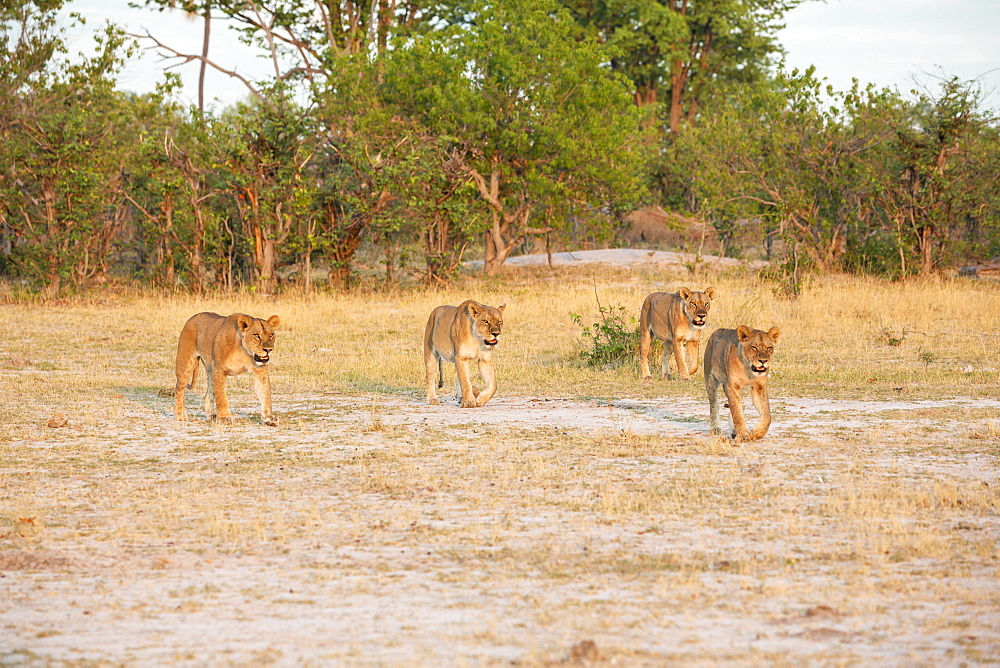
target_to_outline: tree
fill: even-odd
[[[883,198],[886,207],[914,237],[919,255],[919,273],[924,276],[934,271],[936,263],[935,250],[942,241],[949,240],[951,230],[965,225],[967,219],[979,215],[989,204],[989,195],[982,185],[995,182],[996,172],[982,171],[980,161],[968,159],[977,138],[988,126],[987,118],[980,110],[981,93],[975,84],[950,77],[942,82],[939,96],[922,95],[917,104],[914,122],[897,130],[895,145],[896,166],[895,175],[901,187],[886,189],[888,196]]]
[[[644,155],[635,106],[631,104],[627,83],[606,69],[608,54],[595,39],[576,40],[573,19],[550,0],[516,0],[468,9],[463,22],[400,45],[383,55],[385,94],[399,110],[445,142],[441,155],[470,180],[490,215],[485,240],[485,271],[494,273],[526,235],[546,233],[565,223],[567,210],[591,207],[627,207],[639,198]],[[534,215],[549,210],[554,216],[534,224]]]
[[[302,109],[277,93],[269,98],[269,104],[240,104],[212,128],[229,139],[225,147],[225,183],[237,210],[243,237],[250,245],[254,278],[257,288],[268,294],[276,285],[276,271],[280,245],[286,241],[295,227],[295,203],[298,191],[305,187],[304,172],[312,157],[315,131],[310,119]]]
[[[717,89],[735,83],[751,83],[764,79],[772,57],[782,53],[777,38],[783,16],[804,0],[605,0],[562,0],[562,4],[570,9],[585,35],[593,35],[617,48],[619,54],[611,61],[613,69],[626,75],[633,82],[635,103],[645,109],[644,122],[651,126],[659,117],[658,106],[666,102],[668,128],[677,134],[685,123],[692,123],[704,105]]]
[[[216,240],[220,208],[211,206],[220,196],[217,170],[212,167],[219,162],[213,152],[212,123],[199,113],[196,119],[191,118],[177,105],[167,101],[172,87],[178,84],[172,79],[161,93],[134,100],[133,104],[142,128],[135,146],[136,155],[131,168],[121,181],[121,194],[135,207],[135,248],[146,277],[171,287],[184,282],[199,292],[206,286],[209,266],[206,249]]]
[[[60,35],[54,31],[53,11],[60,3],[21,3],[5,7],[2,41],[10,45],[10,33],[20,32],[19,42],[27,50],[8,62],[0,78],[10,96],[4,99],[2,127],[5,150],[0,167],[0,216],[13,239],[8,262],[21,274],[45,283],[47,296],[57,296],[66,278],[78,285],[108,272],[110,255],[127,218],[127,211],[115,193],[132,151],[126,136],[132,129],[128,100],[114,89],[115,77],[131,48],[120,31],[109,25],[99,39],[97,54],[71,65],[54,57],[64,49]]]
[[[893,91],[854,87],[849,93],[826,92],[834,101],[830,105],[821,93],[822,85],[811,69],[804,73],[778,73],[769,85],[740,90],[702,124],[679,139],[674,154],[687,157],[676,168],[690,171],[700,212],[714,219],[723,236],[732,232],[731,225],[739,219],[759,225],[758,239],[767,246],[770,257],[774,235],[784,240],[794,263],[801,252],[812,266],[822,271],[838,268],[854,223],[860,219],[876,225],[870,199],[885,151],[903,116],[903,103]]]
[[[183,62],[199,62],[203,78],[206,66],[243,82],[258,102],[268,104],[268,97],[258,82],[251,81],[236,71],[224,68],[208,57],[209,26],[212,15],[231,20],[245,43],[259,47],[273,65],[273,78],[270,83],[291,87],[303,81],[307,89],[320,90],[326,86],[328,78],[346,57],[385,51],[389,40],[394,35],[410,32],[433,15],[422,0],[273,0],[145,0],[145,5],[161,10],[177,8],[206,17],[202,54],[185,53],[148,33],[137,37],[150,41],[162,52]]]

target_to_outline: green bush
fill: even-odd
[[[589,340],[589,344],[582,354],[588,365],[607,369],[622,367],[635,361],[638,342],[638,332],[635,318],[627,315],[625,306],[602,306],[598,300],[599,319],[591,325],[584,325],[582,315],[570,313],[572,321],[583,329],[581,336]]]

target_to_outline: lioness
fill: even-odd
[[[661,362],[661,378],[666,377],[673,379],[669,367],[670,357],[674,356],[680,378],[687,380],[697,371],[699,364],[699,344],[700,334],[716,293],[712,286],[700,293],[683,287],[676,293],[655,292],[647,296],[642,306],[639,329],[639,347],[641,371],[643,382],[648,383],[652,381],[649,365],[649,355],[653,338],[664,342],[664,349]],[[685,346],[691,362],[685,361],[684,354]]]
[[[205,399],[205,411],[209,419],[217,418],[220,423],[233,424],[225,387],[227,377],[247,372],[253,373],[254,388],[261,405],[262,421],[265,425],[276,426],[279,422],[272,414],[268,363],[275,344],[275,330],[281,321],[277,314],[265,320],[237,313],[225,317],[215,313],[205,312],[192,316],[185,324],[180,335],[176,361],[175,420],[187,421],[187,414],[184,403],[185,389],[193,389],[197,376],[199,359],[205,365],[207,380]]]
[[[493,308],[468,299],[458,306],[439,306],[433,310],[426,325],[424,339],[424,351],[427,385],[427,400],[430,405],[440,404],[436,393],[434,380],[435,368],[438,374],[437,388],[443,387],[443,361],[455,362],[457,376],[456,395],[461,407],[482,407],[496,392],[496,381],[492,359],[492,355],[502,329],[502,315],[506,304]],[[471,384],[469,363],[475,360],[486,386],[481,393]]]
[[[713,332],[706,345],[704,365],[705,380],[710,406],[710,428],[712,434],[722,434],[722,429],[719,420],[719,398],[718,391],[721,386],[726,396],[731,413],[733,425],[733,437],[738,441],[758,440],[765,435],[770,425],[770,415],[767,385],[770,358],[781,331],[777,326],[765,332],[742,325],[735,329],[719,329]],[[751,395],[753,403],[760,415],[760,422],[753,431],[748,431],[746,420],[743,414],[741,389],[748,384],[751,388]]]

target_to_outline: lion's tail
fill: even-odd
[[[438,388],[443,388],[444,384],[443,377],[443,365],[442,358],[438,356],[438,369],[439,373]]]

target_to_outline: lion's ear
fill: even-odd
[[[253,323],[253,319],[245,315],[239,315],[237,319],[237,323],[240,330],[245,332]]]
[[[505,303],[497,307],[497,311],[501,314],[502,314],[505,308]]]
[[[692,292],[689,288],[685,287],[681,287],[678,292],[679,296],[683,301],[687,301],[691,296]]]
[[[478,318],[480,314],[480,308],[478,304],[470,301],[467,307],[467,309],[472,318]]]
[[[775,326],[768,331],[769,336],[775,343],[780,336],[781,332],[779,327]]]
[[[704,293],[709,299],[710,300],[714,300],[716,295],[716,290],[712,287],[710,287],[705,289]]]
[[[279,315],[273,315],[266,321],[275,329],[279,327],[281,321]]]
[[[752,329],[749,327],[744,325],[740,325],[736,330],[737,337],[740,342],[744,342],[749,339],[752,335]]]

